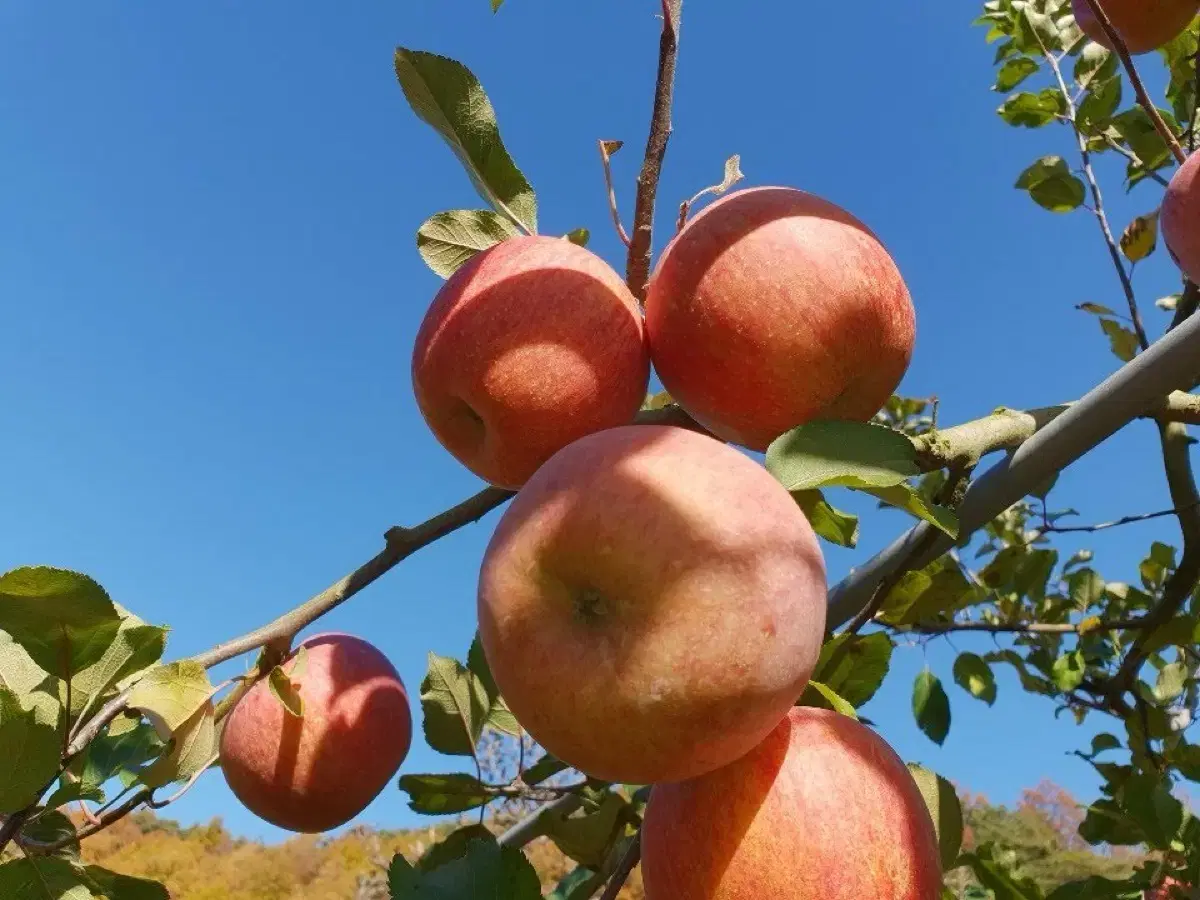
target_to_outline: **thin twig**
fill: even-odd
[[[894,628],[897,632],[939,635],[960,632],[970,632],[1030,634],[1080,634],[1083,623],[1076,624],[1068,623],[1055,624],[1049,623],[999,623],[977,622],[952,622],[944,623],[919,624]],[[1086,626],[1086,632],[1118,630],[1134,630],[1142,628],[1144,624],[1141,619],[1129,619],[1095,623]]]
[[[1164,517],[1178,515],[1180,510],[1173,508],[1142,514],[1126,516],[1112,521],[1089,525],[1067,526],[1048,525],[1038,529],[1038,534],[1059,533],[1093,533],[1130,524],[1142,522]]]
[[[614,900],[639,862],[641,857],[640,831],[634,838],[626,850],[599,900]]]
[[[630,246],[630,238],[621,221],[619,209],[616,198],[611,169],[611,156],[624,145],[622,141],[598,140],[598,146],[602,161],[610,211],[614,225],[620,239],[627,248]]]
[[[1139,166],[1145,166],[1145,164],[1132,150],[1124,146],[1117,141],[1109,134],[1106,131],[1102,136],[1107,146],[1114,150],[1131,162]],[[1167,187],[1170,181],[1157,171],[1147,171],[1147,176],[1162,186]]]
[[[99,817],[98,823],[86,825],[70,836],[52,842],[44,843],[21,838],[22,848],[41,854],[49,854],[85,839],[109,827],[128,815],[144,802],[150,799],[152,793],[149,788],[144,788],[130,797],[123,805]]]
[[[556,815],[567,816],[580,807],[584,801],[579,795],[572,792],[540,807],[507,830],[498,839],[498,843],[502,846],[519,848],[541,836],[544,831],[544,818]]]
[[[1176,137],[1162,118],[1150,97],[1142,81],[1127,47],[1099,0],[1086,0],[1094,15],[1121,61],[1138,98],[1140,104],[1152,121],[1154,126],[1180,165],[1186,161],[1186,156]]]
[[[32,806],[13,813],[5,818],[0,826],[0,852],[2,852],[18,833],[32,811]]]
[[[671,116],[682,7],[683,0],[662,0],[663,21],[651,123],[643,165],[637,183],[633,228],[626,266],[627,286],[638,300],[645,300],[650,268],[654,211],[658,185],[672,127]]]
[[[1095,175],[1086,138],[1077,125],[1077,111],[1057,58],[1043,47],[1044,55],[1054,73],[1067,109],[1081,159],[1082,167],[1093,197],[1092,211],[1096,218],[1115,268],[1118,273],[1127,302],[1131,319],[1140,347],[1144,350],[1149,347],[1149,340],[1142,321],[1130,275],[1122,261],[1117,242],[1112,231],[1106,214],[1101,190]]]

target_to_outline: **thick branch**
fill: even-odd
[[[682,4],[682,0],[662,0],[663,23],[651,123],[643,165],[637,184],[633,226],[626,267],[627,284],[631,292],[640,300],[645,299],[650,270],[654,210],[658,185],[672,127],[671,116]]]
[[[1151,119],[1154,126],[1180,165],[1185,162],[1186,156],[1176,137],[1162,118],[1150,97],[1142,81],[1127,47],[1099,0],[1085,0],[1104,32],[1110,44],[1120,58],[1141,105]]]

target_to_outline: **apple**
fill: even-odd
[[[1193,153],[1174,174],[1164,195],[1160,212],[1160,226],[1164,241],[1171,256],[1187,277],[1194,282],[1200,283],[1200,153]]]
[[[768,735],[805,688],[818,657],[825,625],[827,591],[824,561],[811,526],[787,491],[750,457],[709,436],[674,426],[632,425],[593,433],[560,450],[527,482],[500,519],[482,560],[478,593],[480,640],[499,690],[522,725],[549,752],[588,775],[609,781],[640,784],[688,778],[727,764]]]
[[[240,701],[226,719],[220,741],[221,769],[232,792],[247,809],[266,821],[290,831],[313,833],[331,830],[358,816],[394,777],[411,746],[412,724],[408,693],[400,677],[388,659],[369,642],[348,634],[330,633],[308,637],[282,665],[303,703],[299,718],[286,710],[265,679],[258,681]],[[297,670],[298,653],[302,646],[304,662]]]
[[[1190,886],[1171,876],[1167,876],[1155,887],[1149,889],[1143,893],[1144,900],[1174,900],[1190,896]]]
[[[1161,47],[1180,34],[1188,25],[1200,9],[1199,0],[1099,0],[1114,30],[1120,35],[1130,54],[1136,55],[1150,52]],[[1103,46],[1113,50],[1112,44],[1087,0],[1072,0],[1072,8],[1077,24],[1089,38]]]
[[[599,256],[560,237],[523,236],[510,238],[479,253],[453,273],[435,297],[419,329],[412,358],[412,381],[420,412],[440,443],[469,470],[495,486],[517,489],[555,452],[585,434],[631,421],[645,399],[651,366],[640,308],[620,276]]]
[[[738,900],[769,897],[773,900],[860,900],[865,897],[892,900],[939,900],[942,883],[938,843],[933,824],[918,788],[901,759],[876,732],[846,716],[824,709],[796,706],[756,749],[720,770],[681,783],[656,785],[651,789],[642,830],[642,877],[647,900]]]
[[[717,436],[755,450],[763,450],[783,432],[814,419],[868,420],[888,401],[908,369],[915,337],[915,314],[910,294],[891,256],[867,227],[839,206],[811,194],[787,187],[761,187],[733,192],[699,212],[666,247],[651,278],[646,305],[646,324],[655,368],[667,390],[679,404]]]

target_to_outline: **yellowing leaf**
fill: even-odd
[[[1120,246],[1123,253],[1130,261],[1135,263],[1149,256],[1156,249],[1158,232],[1158,211],[1149,214],[1137,217],[1127,226],[1120,239]]]
[[[149,670],[134,686],[129,696],[128,705],[145,713],[162,739],[167,738],[209,700],[215,692],[203,667],[194,662],[186,660],[157,666]]]

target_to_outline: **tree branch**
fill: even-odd
[[[1150,345],[1140,314],[1130,276],[1123,262],[1106,214],[1102,195],[1092,164],[1086,138],[1078,127],[1076,107],[1061,70],[1058,59],[1043,46],[1043,53],[1054,73],[1067,109],[1068,118],[1075,136],[1083,170],[1093,197],[1093,213],[1097,220],[1114,266],[1118,273],[1127,302],[1131,319],[1140,347],[1144,350]]]
[[[640,831],[634,838],[626,850],[613,874],[610,879],[600,900],[615,900],[622,888],[641,858]]]
[[[0,826],[0,852],[2,852],[18,833],[31,814],[32,806],[18,811],[4,818],[3,822]]]
[[[582,805],[582,798],[577,794],[571,793],[540,807],[507,830],[498,839],[498,843],[502,846],[519,848],[542,836],[544,824],[543,817],[557,815],[568,816]]]
[[[630,246],[630,239],[621,221],[619,209],[616,198],[611,169],[611,155],[624,144],[618,141],[599,140],[598,145],[602,161],[609,206],[614,226],[620,239],[627,248]]]
[[[638,178],[633,227],[626,268],[627,284],[631,292],[641,301],[645,299],[650,270],[654,211],[658,185],[672,127],[671,115],[682,6],[682,0],[662,0],[663,23],[651,123],[642,170]]]
[[[107,828],[128,815],[144,802],[150,799],[152,792],[149,788],[143,788],[132,796],[120,806],[98,817],[97,822],[87,824],[72,835],[53,842],[43,843],[22,838],[18,841],[21,847],[43,855],[51,853],[83,840]]]
[[[1113,528],[1179,514],[1181,510],[1173,508],[1154,512],[1127,516],[1111,521],[1090,525],[1064,526],[1050,525],[1041,527],[1037,531],[1039,535],[1054,533],[1093,533]]]
[[[1150,118],[1154,126],[1180,165],[1186,161],[1186,156],[1176,137],[1159,114],[1142,81],[1126,45],[1115,28],[1099,0],[1085,0],[1121,61],[1138,98],[1139,102]]]
[[[1009,623],[963,622],[920,624],[908,626],[896,626],[892,629],[897,632],[935,635],[962,632],[971,632],[1029,634],[1074,634],[1113,630],[1132,630],[1144,628],[1144,622],[1140,619],[1129,619],[1089,624],[1085,630],[1081,629],[1084,623],[1075,624],[1071,623],[1052,624],[1048,623]]]

